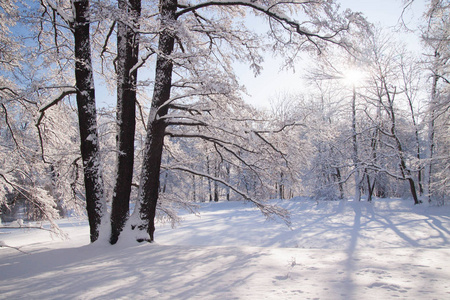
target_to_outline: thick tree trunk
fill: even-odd
[[[139,195],[140,207],[139,213],[141,222],[138,226],[138,229],[147,233],[148,237],[139,236],[136,240],[152,242],[154,239],[156,208],[159,192],[159,185],[161,161],[166,125],[164,121],[161,117],[167,114],[167,106],[161,107],[170,97],[173,63],[168,56],[172,53],[174,45],[174,36],[170,29],[171,25],[176,21],[177,0],[161,0],[160,4],[161,26],[164,30],[160,33],[159,42],[159,53],[157,57],[156,67],[155,84],[150,113],[147,126],[147,132]]]
[[[75,74],[77,93],[77,100],[81,148],[81,153],[83,162],[85,191],[86,195],[86,206],[90,228],[90,238],[91,242],[96,241],[99,235],[99,228],[102,217],[106,210],[106,205],[103,198],[104,191],[101,173],[99,166],[100,160],[97,128],[95,94],[92,67],[90,41],[89,0],[73,1],[75,12],[75,22],[73,26],[75,46]]]
[[[133,22],[134,28],[131,27],[124,23],[119,21],[117,25],[117,110],[116,114],[117,124],[117,166],[113,197],[112,199],[111,222],[111,234],[110,241],[113,245],[116,243],[125,223],[128,218],[130,197],[134,162],[135,113],[137,73],[137,68],[133,69],[138,62],[139,46],[139,38],[136,31],[139,27],[138,20],[141,9],[141,0],[119,0],[118,5],[123,16],[129,16]]]

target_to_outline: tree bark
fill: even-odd
[[[166,124],[160,117],[166,115],[168,110],[167,106],[161,107],[170,97],[172,78],[173,62],[168,56],[172,53],[174,46],[174,37],[170,28],[176,20],[177,0],[160,0],[160,15],[162,31],[159,37],[159,51],[156,64],[155,84],[150,113],[147,126],[147,133],[141,179],[139,198],[140,205],[139,214],[141,222],[138,226],[138,229],[147,233],[147,237],[138,236],[137,240],[150,242],[154,241],[154,237],[156,209],[159,193],[159,182],[161,162]]]
[[[73,1],[75,12],[75,21],[73,26],[75,49],[75,74],[77,93],[76,97],[78,110],[80,137],[80,145],[84,171],[84,179],[86,198],[86,206],[90,228],[90,239],[92,243],[98,239],[101,219],[106,210],[106,205],[104,202],[104,190],[100,167],[100,159],[97,128],[95,95],[91,56],[90,37],[89,2],[88,0]]]
[[[339,192],[339,199],[344,199],[344,187],[343,185],[341,173],[339,168],[336,167],[336,178],[338,182]],[[292,198],[291,196],[290,198]]]
[[[360,201],[361,199],[361,184],[359,168],[358,149],[357,137],[356,122],[356,93],[355,86],[353,86],[352,105],[352,135],[353,149],[353,153],[352,157],[355,171],[354,176],[355,183],[354,194],[355,201]]]
[[[219,200],[219,188],[218,183],[215,179],[213,183],[214,189],[214,202],[218,202]],[[215,178],[219,178],[220,174],[220,163],[215,163],[214,166],[214,176]]]
[[[433,77],[431,95],[431,102],[429,106],[429,115],[428,138],[428,160],[427,171],[428,175],[427,182],[427,188],[428,202],[431,203],[432,201],[432,196],[433,192],[432,189],[433,165],[435,142],[435,117],[436,113],[435,110],[437,99],[437,88],[438,76],[436,73]]]
[[[208,178],[208,188],[209,198],[209,202],[212,202],[212,182],[210,178]],[[207,166],[207,174],[210,175],[210,164],[209,155],[206,156]]]
[[[117,110],[116,114],[117,128],[117,166],[113,197],[112,199],[111,222],[111,234],[110,241],[112,245],[116,243],[127,219],[129,215],[129,207],[134,161],[135,113],[136,94],[137,72],[137,68],[133,69],[136,65],[138,61],[139,47],[139,37],[137,31],[139,27],[138,18],[139,20],[141,9],[141,0],[118,0],[118,6],[123,18],[129,19],[133,26],[131,27],[121,20],[117,25]]]

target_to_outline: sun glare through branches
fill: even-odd
[[[365,75],[364,72],[358,69],[354,68],[350,68],[343,72],[343,80],[345,84],[346,85],[351,87],[360,85],[364,80]]]

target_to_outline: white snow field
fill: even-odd
[[[71,239],[65,240],[51,237],[49,233],[41,230],[12,229],[0,228],[0,241],[6,245],[19,248],[23,252],[7,247],[0,247],[0,299],[278,299],[450,299],[450,207],[432,207],[427,204],[414,206],[411,200],[389,199],[375,199],[375,203],[359,202],[320,202],[299,198],[274,202],[291,211],[292,227],[266,219],[251,204],[238,202],[208,203],[202,204],[198,215],[183,214],[184,220],[173,230],[169,224],[158,226],[155,237],[157,242],[152,244],[139,244],[122,239],[116,246],[99,243],[89,244],[87,221],[61,220],[60,225]]]

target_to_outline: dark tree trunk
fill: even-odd
[[[214,181],[214,202],[218,202],[219,200],[219,189],[218,182],[216,181]],[[215,178],[218,178],[220,175],[220,163],[218,164],[214,164],[214,174]]]
[[[138,61],[139,47],[139,38],[137,32],[139,27],[138,20],[141,9],[141,0],[119,0],[118,5],[120,11],[124,17],[130,17],[133,28],[124,23],[119,21],[117,25],[117,111],[116,115],[117,123],[117,163],[116,178],[112,200],[111,221],[111,232],[110,243],[115,244],[129,215],[129,207],[134,161],[135,114],[137,72],[137,68],[133,69],[136,65]]]
[[[152,242],[154,238],[156,207],[158,201],[160,172],[161,162],[166,124],[161,117],[167,114],[167,106],[161,107],[170,97],[173,63],[168,57],[172,53],[174,45],[174,38],[173,34],[170,30],[172,23],[176,21],[177,0],[160,0],[160,7],[161,23],[163,30],[160,34],[159,41],[159,52],[156,64],[155,84],[150,113],[147,126],[147,132],[141,181],[139,198],[140,204],[140,208],[139,212],[142,223],[138,225],[139,230],[146,231],[150,237],[146,238],[138,238],[138,241],[145,241]]]
[[[230,182],[230,164],[228,163],[227,162],[226,167],[227,181]],[[226,190],[226,200],[229,201],[230,201],[230,189],[227,185]]]
[[[336,168],[336,176],[338,183],[339,190],[340,196],[339,194],[339,199],[343,199],[344,197],[344,188],[343,186],[341,173],[339,168]]]
[[[193,187],[193,202],[196,202],[197,195],[196,192],[196,179],[194,174],[192,175]]]
[[[409,183],[412,196],[413,196],[415,206],[416,205],[422,203],[418,198],[414,181],[410,176],[408,179],[407,179]]]
[[[89,0],[82,0],[80,1],[74,1],[75,15],[75,21],[73,27],[75,47],[75,74],[77,93],[76,97],[77,101],[81,147],[81,153],[83,162],[85,191],[86,195],[86,206],[90,228],[90,239],[92,243],[97,240],[99,233],[99,228],[102,216],[106,209],[103,197],[103,185],[101,173],[99,167],[100,160],[99,153],[96,113],[95,93],[92,69],[90,39]]]
[[[214,202],[218,202],[219,200],[219,194],[218,185],[217,181],[214,181]]]
[[[211,202],[213,197],[212,196],[212,183],[210,178],[208,178],[208,186],[209,198],[209,202]],[[209,156],[206,157],[207,161],[207,174],[210,175],[210,163]]]
[[[392,98],[388,88],[386,82],[383,82],[387,97],[388,97],[389,111],[391,122],[391,133],[395,140],[399,159],[399,163],[401,172],[403,179],[408,180],[410,186],[410,190],[414,200],[414,204],[420,204],[421,202],[418,198],[415,185],[410,169],[406,165],[402,145],[398,137],[396,129],[396,124],[395,113],[393,105],[394,98],[396,94],[395,87],[392,93]]]
[[[281,172],[280,175],[279,193],[279,199],[283,199],[285,198],[284,191],[284,185],[283,172]]]
[[[432,201],[432,185],[433,165],[435,146],[435,114],[436,116],[435,107],[437,104],[437,89],[438,77],[437,73],[433,77],[431,96],[430,112],[428,113],[430,114],[428,138],[428,161],[429,159],[427,174],[428,172],[428,180],[427,184],[428,192],[427,190],[428,198],[428,202],[431,203]]]
[[[373,184],[371,184],[370,177],[366,172],[367,185],[368,187],[368,200],[366,201],[371,202],[372,202],[373,193],[375,184],[375,180]]]
[[[356,118],[356,91],[355,86],[353,86],[352,107],[352,132],[353,152],[352,159],[353,161],[355,173],[354,172],[355,182],[355,190],[354,194],[355,200],[360,201],[361,199],[361,184],[362,180],[360,180],[359,164],[358,145],[358,141],[356,123],[357,123]]]

